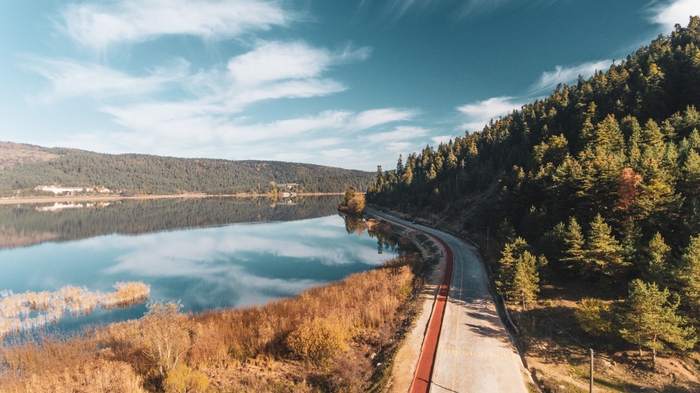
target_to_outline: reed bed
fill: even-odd
[[[198,314],[181,314],[177,306],[157,302],[149,304],[149,312],[142,320],[122,322],[86,331],[80,337],[56,338],[2,344],[0,348],[0,393],[25,393],[39,391],[31,386],[41,386],[47,391],[111,392],[133,391],[242,392],[246,391],[277,392],[366,391],[380,372],[378,359],[384,349],[392,344],[405,320],[400,310],[406,305],[417,282],[411,267],[422,260],[414,254],[387,264],[382,268],[352,275],[339,282],[307,290],[294,298],[272,301],[265,305],[238,309],[209,311]],[[327,356],[316,347],[314,358],[305,358],[304,340],[313,341],[314,345],[324,345],[323,337],[311,337],[320,327],[322,335],[329,331],[337,333]],[[118,304],[127,293],[138,294],[137,287],[118,287],[109,304]],[[131,390],[108,389],[109,384],[131,386]],[[172,386],[185,386],[184,390],[173,390]],[[83,292],[65,290],[75,296]],[[23,305],[27,307],[29,297],[25,297]]]
[[[110,293],[92,292],[84,288],[69,286],[64,287],[54,292],[27,292],[19,294],[14,294],[9,290],[0,291],[0,338],[13,333],[36,329],[52,323],[56,323],[66,314],[74,316],[81,315],[87,315],[92,312],[98,307],[105,309],[119,308],[137,304],[146,300],[150,294],[150,286],[140,282],[118,282],[114,285],[115,291]]]

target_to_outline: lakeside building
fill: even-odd
[[[94,190],[90,187],[71,187],[49,186],[40,186],[35,186],[35,190],[45,191],[48,192],[52,192],[57,195],[59,194],[68,195],[72,195],[77,192],[91,192]]]

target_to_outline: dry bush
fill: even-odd
[[[193,370],[183,364],[179,364],[169,372],[163,383],[163,387],[166,393],[200,393],[205,391],[209,385],[209,381],[206,375],[196,370]]]
[[[148,311],[140,322],[140,342],[144,354],[158,371],[161,377],[174,370],[185,353],[195,345],[196,334],[188,317],[179,313],[181,304],[172,302],[167,303],[153,302],[148,305]]]
[[[285,341],[292,354],[302,359],[310,361],[315,364],[324,364],[333,359],[347,348],[347,329],[337,321],[324,318],[315,318],[304,323],[291,333]]]

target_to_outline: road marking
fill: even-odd
[[[516,359],[520,359],[518,355],[510,353],[508,354],[488,353],[475,351],[465,350],[447,349],[443,349],[438,351],[439,353],[453,355],[459,355],[471,357],[489,358],[500,359],[508,359],[512,358]]]

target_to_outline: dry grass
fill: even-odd
[[[19,294],[14,294],[10,291],[0,291],[0,338],[10,333],[40,328],[48,324],[58,322],[65,314],[76,315],[82,314],[87,315],[99,306],[104,309],[120,308],[140,303],[148,299],[151,287],[140,282],[117,282],[114,287],[116,291],[112,293],[91,292],[84,288],[66,286],[55,292],[27,292]]]
[[[264,306],[191,314],[173,313],[168,316],[119,323],[86,331],[78,337],[41,337],[41,342],[31,340],[4,344],[0,349],[0,393],[51,391],[64,392],[178,391],[183,386],[188,386],[187,391],[218,392],[256,391],[260,392],[365,391],[385,372],[379,365],[396,344],[395,338],[406,323],[401,312],[411,294],[416,281],[408,264],[419,264],[421,259],[416,256],[405,256],[385,267],[349,276],[343,281],[305,291],[295,298],[273,301]],[[290,350],[287,339],[291,333],[320,320],[333,322],[333,328],[343,333],[336,336],[338,352],[319,363]],[[182,351],[177,361],[171,357],[166,367],[153,354],[169,345],[159,332],[164,331],[171,335],[175,351]]]
[[[17,164],[22,164],[32,162],[38,162],[47,161],[59,157],[57,154],[46,152],[43,148],[36,146],[6,142],[0,142],[0,169],[1,169],[13,166]]]

